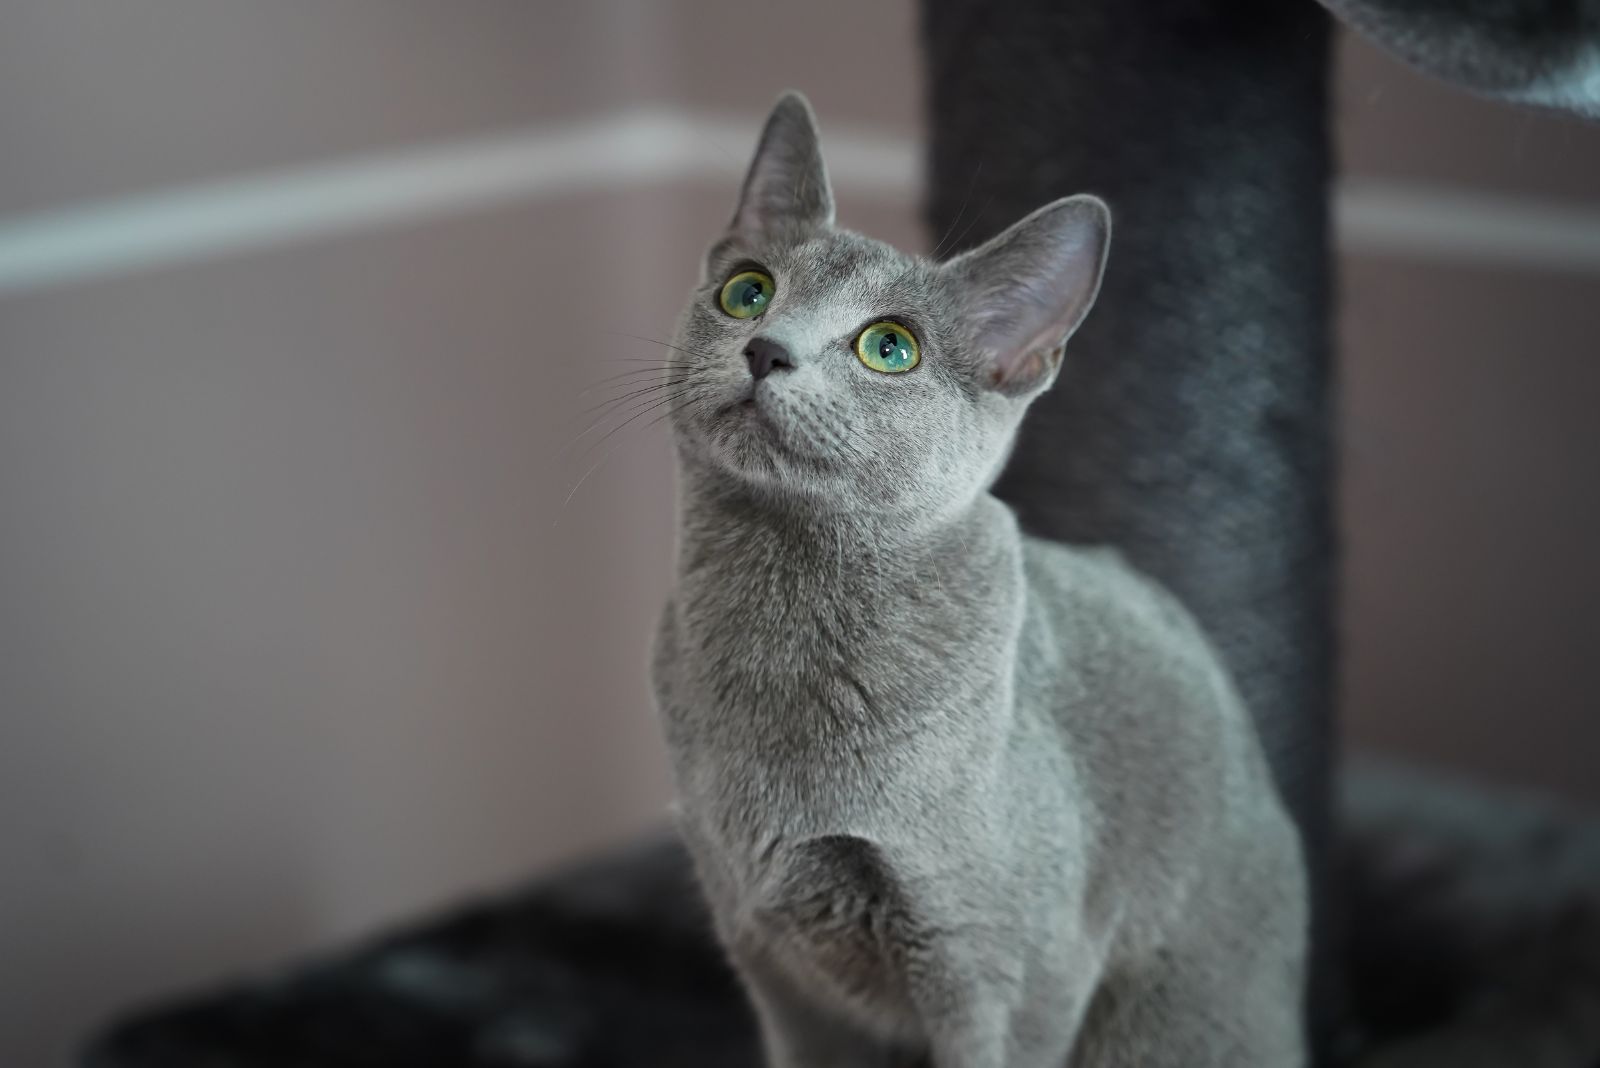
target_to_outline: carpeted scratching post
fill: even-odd
[[[1097,192],[1111,203],[1115,219],[1110,262],[1097,307],[1071,343],[1057,384],[1036,403],[999,489],[1032,532],[1066,541],[1113,544],[1183,597],[1219,645],[1258,721],[1280,789],[1303,832],[1315,882],[1319,974],[1331,960],[1326,887],[1330,805],[1333,551],[1330,456],[1328,183],[1328,17],[1316,5],[1278,0],[1014,0],[1001,10],[982,0],[926,0],[923,7],[930,107],[931,169],[929,220],[943,255],[981,241],[1041,204],[1076,191]],[[1332,987],[1317,983],[1312,1002],[1330,1008]]]

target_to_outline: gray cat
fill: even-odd
[[[1106,206],[1087,195],[1052,202],[980,248],[938,265],[838,227],[809,106],[790,94],[769,117],[729,230],[713,247],[675,338],[670,381],[681,490],[677,585],[660,625],[652,671],[677,782],[680,821],[722,940],[754,1000],[772,1068],[847,1068],[931,1062],[937,1068],[1295,1066],[1304,1062],[1301,1020],[1307,898],[1298,838],[1275,795],[1248,716],[1217,659],[1184,609],[1107,552],[1075,550],[1023,536],[1012,513],[989,492],[1029,401],[1050,384],[1099,287],[1111,228]]]

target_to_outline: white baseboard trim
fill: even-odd
[[[564,125],[532,128],[489,138],[433,145],[186,186],[0,220],[0,297],[149,267],[221,256],[517,202],[688,181],[726,187],[731,198],[757,131],[757,121],[651,108]],[[1600,273],[1600,209],[1424,185],[1352,180],[1337,189],[1335,213],[1342,248],[1364,254]],[[920,197],[921,151],[915,141],[883,131],[836,126],[825,135],[825,149],[836,186],[854,195]]]

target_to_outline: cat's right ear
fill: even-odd
[[[821,154],[817,126],[809,105],[801,94],[790,91],[780,98],[767,120],[743,186],[740,199],[730,227],[735,231],[758,233],[780,225],[829,226],[834,220],[834,201]]]
[[[1028,397],[1049,386],[1059,369],[1065,345],[1094,304],[1104,271],[1111,231],[1111,216],[1106,204],[1094,196],[1080,195],[1061,199],[1039,209],[983,245],[946,262],[940,269],[959,282],[966,304],[966,318],[985,365],[984,374],[992,389],[1012,396]]]

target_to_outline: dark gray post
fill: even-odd
[[[1109,269],[1097,307],[1070,346],[1059,383],[1037,404],[1000,488],[1031,531],[1063,540],[1114,544],[1184,597],[1220,646],[1258,720],[1279,785],[1304,833],[1317,885],[1324,888],[1329,834],[1333,641],[1327,193],[1330,166],[1327,123],[1328,17],[1314,4],[1279,0],[924,0],[931,143],[930,221],[942,255],[977,242],[1050,199],[1082,190],[1104,195],[1116,216]],[[1326,949],[1327,901],[1318,893],[1319,947]],[[1328,992],[1315,982],[1314,1004],[1328,1006]]]

